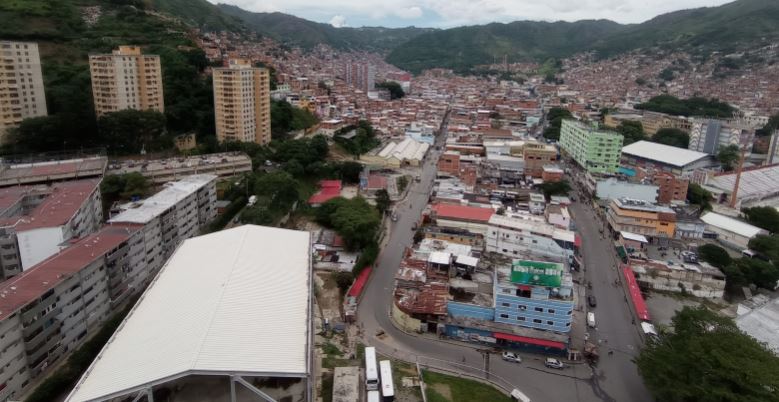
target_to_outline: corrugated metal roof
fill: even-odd
[[[672,166],[683,167],[691,163],[710,156],[704,153],[667,145],[646,141],[638,141],[622,148],[622,153],[647,159],[663,163]]]
[[[736,219],[723,215],[711,212],[709,212],[701,216],[701,220],[707,224],[713,226],[732,232],[744,237],[751,238],[759,234],[768,234],[765,230]]]
[[[249,225],[186,240],[165,265],[134,308],[68,397],[67,401],[90,401],[174,376],[201,371],[226,374],[238,372],[274,375],[305,375],[307,371],[310,283],[309,234],[305,232]]]

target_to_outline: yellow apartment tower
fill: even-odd
[[[89,56],[95,110],[98,117],[104,114],[128,109],[149,110],[164,112],[163,87],[160,59],[158,55],[142,55],[139,47],[133,46],[121,46],[110,54],[93,55]]]
[[[23,119],[47,115],[47,109],[38,47],[36,43],[4,41],[0,40],[0,141],[4,142],[8,129],[18,127]]]
[[[229,60],[229,67],[213,68],[213,85],[215,108],[216,134],[219,142],[228,141],[254,142],[264,145],[271,141],[270,117],[270,90],[268,69],[252,67],[249,61],[240,59]]]

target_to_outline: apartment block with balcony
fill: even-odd
[[[270,124],[270,77],[267,69],[253,67],[248,60],[235,59],[230,61],[227,68],[213,68],[213,86],[216,128],[217,139],[221,142],[230,141],[253,142],[264,145],[269,143],[271,139]]]
[[[676,212],[671,208],[639,200],[624,198],[611,200],[606,216],[608,224],[614,232],[627,232],[640,234],[653,239],[673,238],[675,234],[676,218]]]
[[[36,43],[7,41],[0,40],[0,143],[5,142],[5,135],[9,129],[18,127],[23,119],[47,115],[47,109],[38,47]]]
[[[558,228],[548,223],[527,217],[523,218],[521,215],[509,216],[495,214],[490,217],[485,237],[485,250],[505,255],[514,258],[531,258],[535,256],[548,258],[564,263],[571,262],[578,246],[579,240],[574,232]]]
[[[594,126],[590,126],[572,119],[565,119],[562,123],[559,143],[561,148],[583,168],[590,173],[615,173],[619,166],[623,139],[622,135],[612,131],[600,130]]]
[[[141,226],[144,237],[145,248],[149,251],[146,255],[148,269],[154,269],[170,256],[181,241],[188,238],[196,236],[201,228],[216,217],[216,192],[215,183],[218,176],[212,175],[193,175],[178,181],[169,183],[165,189],[143,201],[129,203],[122,206],[122,211],[108,220],[108,224],[133,225]]]
[[[89,61],[95,110],[98,117],[104,114],[129,109],[164,112],[163,85],[160,59],[159,55],[144,55],[138,46],[121,46],[110,54],[89,55]]]
[[[551,262],[524,260],[517,260],[509,267],[505,266],[499,267],[495,270],[495,318],[496,322],[562,333],[570,332],[575,303],[573,293],[573,280],[571,274],[565,271],[564,264]]]
[[[6,279],[22,272],[61,250],[62,244],[73,238],[83,237],[97,231],[102,223],[102,203],[99,188],[101,178],[56,183],[49,185],[29,185],[0,189],[0,258],[1,278]]]
[[[689,185],[689,178],[677,176],[668,172],[664,172],[656,172],[652,178],[652,183],[659,187],[657,201],[661,204],[668,204],[674,201],[685,202],[687,198],[687,193]]]
[[[34,379],[46,374],[48,368],[66,357],[67,353],[74,350],[110,316],[116,304],[111,302],[116,290],[111,287],[111,279],[116,273],[130,266],[132,257],[127,251],[127,246],[138,233],[137,228],[125,227],[105,227],[99,232],[83,238],[58,254],[51,257],[14,278],[0,284],[0,382],[0,400],[18,399]]]

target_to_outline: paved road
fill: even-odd
[[[603,316],[602,335],[613,339],[610,344],[619,346],[627,352],[604,358],[593,379],[591,368],[585,365],[579,365],[560,371],[544,369],[540,356],[526,355],[523,364],[506,363],[495,356],[491,359],[490,371],[517,387],[535,402],[560,401],[650,401],[630,359],[630,345],[637,343],[637,335],[625,329],[625,325],[616,322],[628,314],[618,288],[610,288],[607,284],[594,287]],[[412,226],[418,219],[427,202],[435,175],[435,162],[440,154],[433,150],[427,163],[423,169],[420,182],[413,182],[407,199],[397,205],[399,220],[394,223],[385,247],[377,261],[375,270],[358,308],[358,319],[368,344],[378,346],[380,350],[397,351],[408,356],[417,355],[432,357],[458,364],[465,364],[476,367],[483,367],[483,355],[473,348],[423,337],[409,335],[399,330],[390,322],[389,313],[395,274],[399,266],[404,248],[411,245],[413,235]],[[594,281],[603,280],[608,281],[609,272],[597,273],[599,260],[607,258],[604,242],[591,241],[590,232],[596,229],[585,221],[578,224],[585,228],[584,245],[587,265]],[[387,335],[382,339],[377,339],[375,335],[380,328]],[[573,210],[577,213],[583,210],[583,206],[576,206]],[[442,145],[445,132],[436,141]],[[618,339],[626,339],[623,346]],[[612,315],[616,318],[605,317]]]

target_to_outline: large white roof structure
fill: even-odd
[[[659,162],[668,165],[679,167],[683,167],[694,162],[708,157],[708,154],[682,148],[642,140],[626,146],[622,148],[622,153],[629,155]]]
[[[393,142],[389,142],[378,154],[379,157],[387,159],[393,157],[401,161],[415,160],[419,161],[423,159],[425,154],[429,148],[429,144],[423,142],[419,142],[409,137],[398,143]]]
[[[762,167],[750,169],[745,169],[742,173],[739,184],[738,201],[745,203],[761,203],[761,201],[769,201],[776,198],[779,194],[779,165],[771,165]],[[731,194],[735,185],[736,173],[714,176],[708,179],[707,185]]]
[[[67,398],[67,402],[100,401],[141,391],[153,386],[189,375],[229,375],[287,377],[306,377],[309,372],[311,281],[310,254],[310,235],[306,232],[250,225],[185,240],[165,265]]]
[[[751,238],[759,234],[768,234],[765,230],[734,218],[712,212],[705,213],[707,214],[702,215],[700,219],[707,224],[736,234],[747,238]]]

